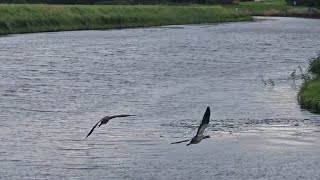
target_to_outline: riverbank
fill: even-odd
[[[240,12],[249,14],[253,16],[276,16],[297,17],[319,18],[320,18],[320,9],[315,8],[311,8],[299,6],[293,6],[289,5],[284,1],[286,0],[266,0],[262,1],[253,1],[243,2],[238,4],[225,6],[226,7],[232,9],[236,9]]]
[[[287,5],[284,0],[267,0],[263,1],[257,1],[243,2],[238,4],[218,6],[204,5],[200,6],[196,5],[182,6],[154,5],[59,5],[37,4],[0,4],[0,35],[18,33],[77,30],[104,29],[157,26],[166,25],[191,24],[208,23],[233,22],[252,20],[252,16],[280,16],[303,17],[310,17],[315,18],[320,17],[320,10],[315,8],[311,9],[304,7],[297,7]]]
[[[302,108],[309,109],[315,112],[320,112],[320,56],[314,58],[310,61],[309,70],[314,76],[314,78],[309,81],[305,82],[302,86],[298,95],[300,104]]]
[[[163,25],[184,24],[215,23],[252,20],[252,18],[249,14],[237,12],[220,6],[181,6],[143,5],[127,6],[123,5],[101,6],[71,5],[39,5],[17,4],[0,4],[0,34],[25,33],[37,32],[56,31],[78,30],[101,29],[136,27],[159,26]]]

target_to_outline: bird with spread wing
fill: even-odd
[[[99,127],[104,124],[107,124],[109,121],[110,120],[114,118],[122,117],[135,116],[133,115],[128,115],[124,114],[126,115],[121,115],[107,116],[103,118],[97,123],[95,124],[91,130],[87,135],[86,138],[91,135],[94,130],[97,126]]]
[[[196,136],[194,136],[191,140],[191,141],[189,140],[191,139],[176,142],[170,143],[172,144],[176,144],[186,142],[190,141],[190,142],[190,143],[186,145],[188,146],[192,144],[195,144],[200,143],[203,139],[210,138],[210,136],[207,136],[203,135],[203,134],[209,123],[210,115],[210,107],[207,107],[206,111],[203,117],[202,122],[198,129]]]

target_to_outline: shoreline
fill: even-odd
[[[221,6],[178,6],[148,5],[124,6],[126,5],[99,6],[77,5],[38,5],[4,4],[0,4],[0,35],[25,33],[44,32],[70,31],[77,30],[98,30],[117,29],[143,27],[161,26],[166,25],[199,24],[206,23],[236,22],[253,20],[251,16],[245,13],[238,13]]]
[[[41,4],[0,4],[0,35],[19,34],[41,32],[54,32],[65,31],[88,30],[97,30],[118,29],[131,28],[152,27],[168,25],[182,25],[193,24],[216,23],[233,22],[252,21],[255,15],[263,17],[269,16],[290,17],[313,18],[320,18],[320,9],[315,9],[312,15],[308,13],[308,8],[304,7],[295,7],[287,5],[283,2],[275,2],[271,1],[261,2],[250,1],[232,5],[190,5],[186,6],[178,5],[173,6],[171,5],[63,5]]]
[[[301,108],[307,109],[308,110],[314,113],[320,113],[320,55],[310,59],[309,62],[308,72],[311,73],[311,77],[307,77],[305,82],[302,85],[299,91],[298,96],[298,100],[300,104]]]
[[[320,77],[318,77],[314,79],[302,85],[302,86],[298,94],[298,100],[301,107],[302,108],[310,111],[313,113],[320,114]]]

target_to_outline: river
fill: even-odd
[[[299,63],[304,71],[308,66],[308,59],[319,53],[320,41],[320,20],[312,19],[268,17],[252,22],[171,26],[100,31],[100,30],[38,33],[0,36],[0,143],[0,179],[187,179],[320,179],[320,117],[300,108],[297,99],[297,93],[302,80],[293,80],[290,76],[294,69],[299,77]],[[207,105],[211,107],[211,122],[205,133],[212,137],[198,144],[187,147],[183,144],[171,145],[172,142],[191,138],[195,135]],[[113,119],[105,126],[98,127],[86,140],[85,137],[92,127],[104,116],[115,114],[132,114],[136,116]]]

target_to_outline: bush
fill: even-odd
[[[317,57],[310,59],[309,64],[309,69],[308,71],[316,75],[320,75],[320,55],[317,56]]]

